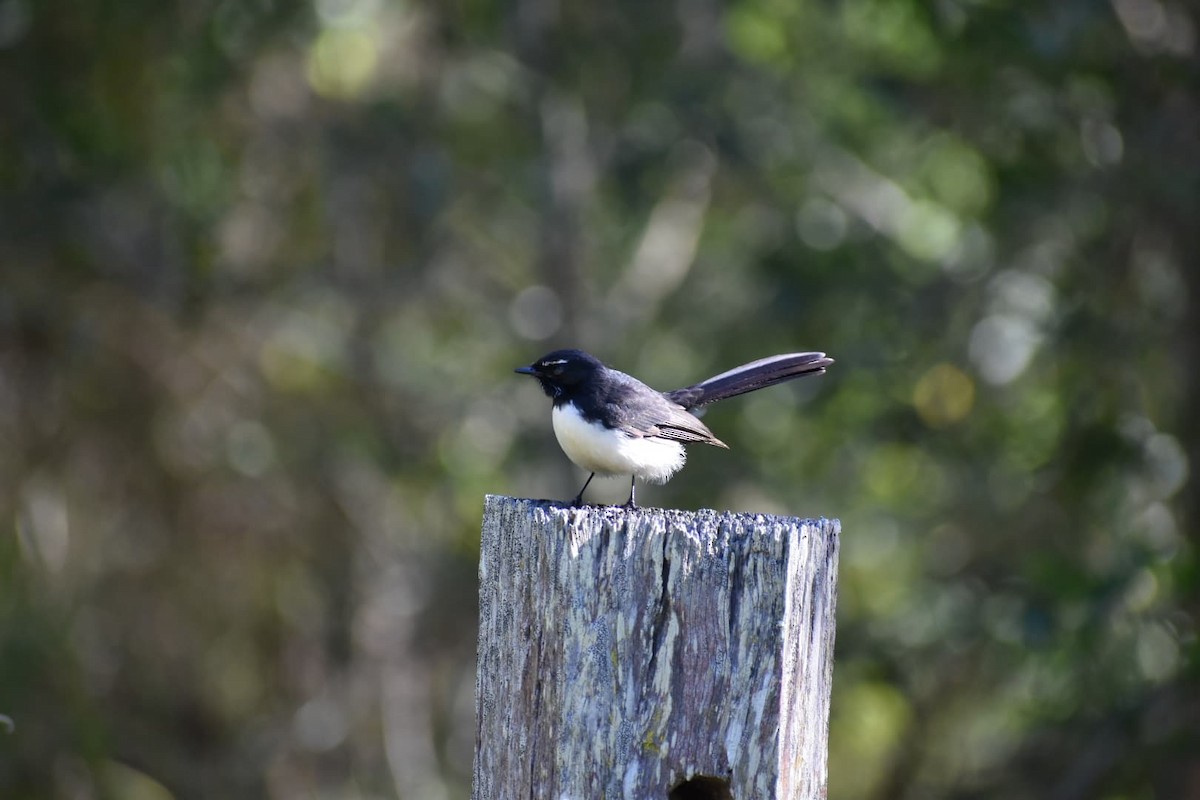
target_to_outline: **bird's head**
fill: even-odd
[[[604,368],[603,364],[597,359],[583,351],[575,349],[565,349],[551,352],[525,367],[516,368],[515,372],[537,377],[545,393],[554,399],[570,391]]]

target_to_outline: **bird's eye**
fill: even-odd
[[[563,366],[559,365],[553,368],[552,373],[557,377],[561,376],[564,372]]]

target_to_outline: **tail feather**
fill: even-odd
[[[694,385],[664,393],[668,399],[688,409],[706,405],[807,375],[822,374],[834,361],[823,353],[816,352],[777,355],[761,359],[735,368]]]

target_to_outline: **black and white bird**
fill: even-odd
[[[568,348],[549,353],[528,366],[514,370],[537,378],[546,394],[553,399],[552,423],[559,444],[570,460],[591,474],[571,504],[580,506],[585,490],[595,476],[631,475],[631,495],[625,506],[635,507],[636,479],[662,484],[683,467],[686,459],[685,444],[698,442],[728,449],[690,410],[804,376],[822,374],[834,360],[819,352],[780,354],[748,363],[688,387],[661,393],[629,375],[608,367],[587,352]]]

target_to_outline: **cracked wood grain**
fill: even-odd
[[[510,798],[664,800],[686,780],[707,777],[688,785],[692,797],[816,800],[825,796],[829,698],[832,670],[839,522],[759,515],[602,507],[569,508],[546,502],[489,496],[485,505],[480,567],[480,610],[473,800],[506,800]]]

